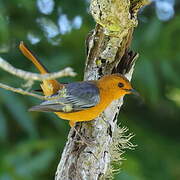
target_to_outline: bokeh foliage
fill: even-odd
[[[180,123],[180,69],[180,5],[177,1],[176,6],[176,12],[174,18],[167,22],[163,22],[157,19],[153,5],[145,8],[139,15],[139,25],[135,31],[132,47],[135,51],[139,52],[140,56],[136,64],[135,72],[133,78],[133,86],[139,91],[143,98],[139,99],[129,96],[125,98],[125,102],[121,111],[119,120],[122,126],[126,126],[136,135],[132,141],[138,145],[135,150],[126,152],[124,156],[127,160],[123,163],[121,172],[114,178],[117,180],[157,180],[161,179],[166,180],[176,180],[180,179],[180,135],[179,131]],[[84,42],[88,32],[94,27],[94,22],[87,10],[88,6],[87,2],[84,0],[55,1],[54,11],[49,15],[43,14],[39,11],[35,0],[9,0],[5,1],[0,1],[0,55],[18,68],[30,71],[35,72],[33,65],[21,55],[18,49],[18,43],[22,40],[26,42],[29,46],[48,68],[51,71],[56,71],[67,66],[72,66],[79,75],[74,78],[64,78],[60,80],[64,82],[77,81],[82,79],[86,54]],[[52,179],[67,137],[69,126],[67,121],[61,120],[51,113],[31,113],[26,110],[33,105],[38,104],[39,100],[29,97],[16,94],[0,89],[0,180],[21,180]],[[37,19],[43,18],[55,26],[58,30],[57,21],[60,14],[65,14],[68,18],[71,27],[68,33],[58,34],[50,39]],[[1,70],[0,73],[0,82],[9,84],[16,87],[22,86],[25,82],[16,78]],[[76,16],[82,17],[82,25],[79,29],[72,27],[73,21]],[[28,33],[34,35],[39,38],[40,42],[33,44],[27,39]],[[36,89],[40,88],[37,82],[32,88]]]

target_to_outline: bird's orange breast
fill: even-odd
[[[70,120],[70,124],[72,125],[76,122],[85,121],[89,121],[94,119],[100,115],[106,108],[111,102],[110,98],[108,98],[107,92],[100,91],[100,102],[95,106],[81,111],[68,113],[66,112],[67,113],[59,112],[55,112],[59,117],[63,119]]]

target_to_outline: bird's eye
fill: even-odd
[[[118,87],[122,88],[124,85],[123,83],[118,83]]]

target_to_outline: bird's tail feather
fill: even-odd
[[[19,47],[19,48],[24,55],[26,57],[31,61],[40,72],[41,74],[45,74],[49,72],[48,71],[45,67],[32,53],[25,45],[21,40]]]
[[[41,74],[45,74],[49,72],[48,71],[45,67],[32,53],[25,45],[23,42],[20,42],[19,48],[24,55],[26,57],[31,61],[40,72]],[[41,84],[41,87],[45,95],[47,96],[51,95],[55,93],[64,86],[57,81],[55,80],[43,80],[43,84]]]

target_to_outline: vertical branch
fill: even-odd
[[[130,45],[134,28],[137,24],[137,13],[140,7],[146,4],[147,0],[92,0],[90,8],[92,15],[97,23],[96,27],[89,35],[87,39],[87,58],[85,68],[84,80],[92,80],[97,79],[106,74],[110,74],[117,71],[124,74],[129,80],[131,80],[134,64],[134,59],[137,57],[136,54],[129,50],[129,45]],[[72,128],[69,134],[67,142],[57,169],[55,179],[58,180],[90,180],[105,179],[110,167],[110,163],[113,159],[112,149],[113,145],[113,137],[117,129],[117,118],[120,108],[123,103],[123,97],[119,100],[115,101],[98,117],[94,120],[89,122],[79,123],[76,124],[76,128],[79,132],[78,134]],[[80,141],[79,133],[80,134],[92,143],[86,144]],[[121,128],[121,134],[123,134],[123,130]]]

